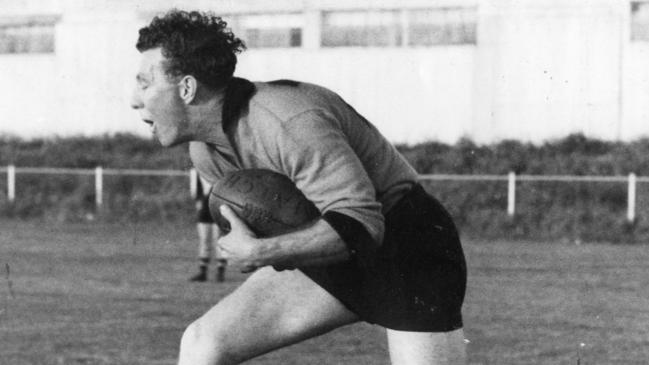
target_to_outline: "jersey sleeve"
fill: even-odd
[[[276,135],[276,142],[283,171],[294,181],[296,185],[320,210],[324,218],[340,235],[352,252],[376,249],[382,242],[384,230],[384,220],[381,211],[381,204],[377,201],[375,189],[362,163],[348,142],[346,137],[335,119],[324,111],[314,110],[305,112],[283,123],[281,129]]]

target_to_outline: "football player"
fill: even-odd
[[[171,10],[140,30],[136,48],[142,53],[132,104],[164,147],[190,142],[190,157],[200,174],[214,184],[225,172],[251,168],[269,169],[286,175],[320,210],[322,217],[307,228],[271,238],[259,238],[225,205],[221,213],[230,221],[231,231],[217,240],[226,259],[248,269],[257,269],[242,285],[187,327],[181,339],[179,365],[233,364],[361,320],[385,327],[390,355],[393,364],[465,364],[465,348],[461,310],[466,288],[465,258],[454,223],[445,208],[418,183],[418,174],[379,131],[336,94],[322,87],[295,81],[253,82],[233,76],[238,55],[245,46],[218,16],[208,13]],[[272,267],[294,267],[298,269],[278,271]],[[395,94],[400,90],[384,90]]]

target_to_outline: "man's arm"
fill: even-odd
[[[231,223],[235,220],[238,227],[221,239],[219,243],[233,260],[251,268],[269,265],[277,267],[290,267],[311,266],[343,261],[355,256],[361,262],[381,245],[384,227],[384,220],[373,183],[357,155],[333,116],[324,111],[315,109],[301,114],[281,124],[281,128],[274,129],[260,136],[267,151],[275,151],[273,162],[284,174],[288,176],[310,201],[314,202],[322,214],[322,218],[307,228],[277,237],[258,239],[235,214],[226,210],[223,214]]]
[[[238,262],[247,271],[251,271],[259,267],[270,265],[278,267],[296,267],[321,265],[348,260],[351,256],[350,250],[337,231],[324,219],[317,220],[312,225],[301,230],[270,238],[257,238],[241,219],[227,206],[222,206],[221,213],[231,224],[231,231],[219,239],[218,243],[227,259]]]

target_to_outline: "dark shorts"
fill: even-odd
[[[456,228],[449,214],[436,199],[426,193],[420,185],[416,185],[385,217],[385,233],[383,245],[370,260],[359,261],[354,259],[342,263],[320,267],[300,268],[305,274],[343,303],[347,308],[358,315],[362,320],[391,329],[404,331],[447,332],[463,327],[461,309],[465,295],[467,274],[465,259]]]
[[[215,223],[210,213],[209,208],[209,196],[208,196],[196,201],[197,213],[197,223]]]

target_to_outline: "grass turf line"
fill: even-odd
[[[174,364],[183,328],[237,286],[246,276],[230,270],[225,284],[188,284],[186,280],[196,268],[196,239],[194,225],[139,223],[136,232],[123,226],[99,223],[59,225],[16,221],[0,221],[0,264],[10,266],[11,274],[0,287],[0,309],[0,364]],[[646,246],[591,244],[574,245],[539,242],[490,242],[468,241],[465,245],[469,268],[469,285],[464,310],[470,364],[578,364],[645,364],[649,356],[649,298],[646,294],[649,253]],[[265,355],[249,363],[254,364],[313,364],[317,363],[388,364],[384,332],[378,327],[357,323],[300,344]],[[137,234],[137,245],[133,245],[133,234]]]

